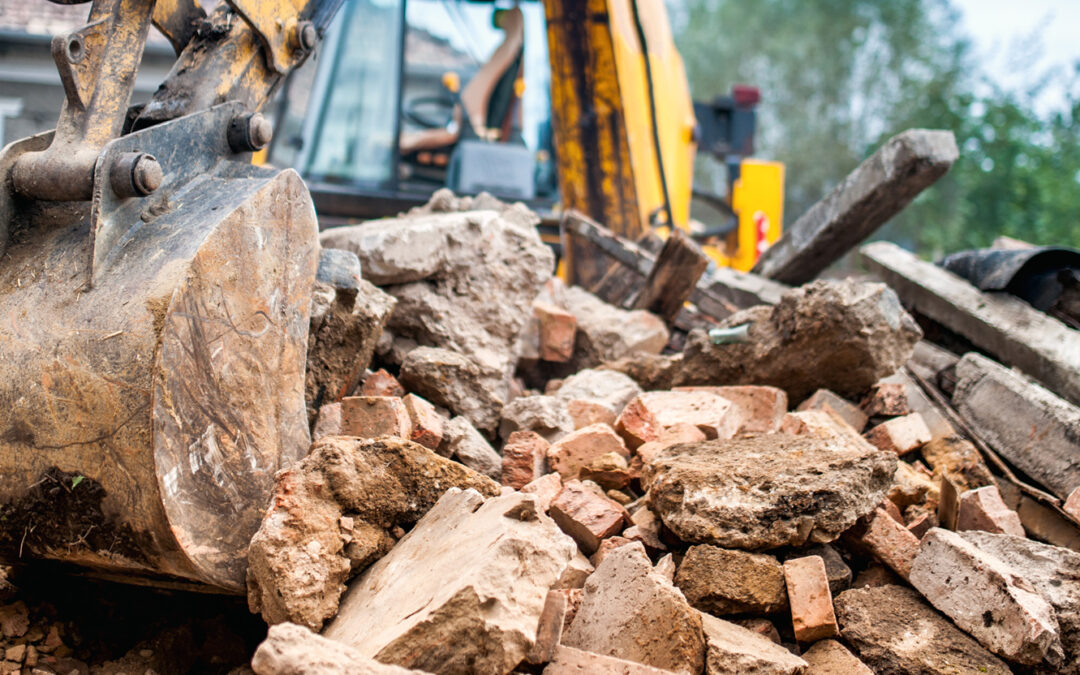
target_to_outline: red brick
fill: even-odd
[[[358,393],[363,396],[380,396],[401,397],[405,395],[405,390],[395,377],[382,368],[367,376],[362,385]]]
[[[881,562],[905,579],[909,576],[912,563],[918,551],[920,540],[905,527],[879,508],[872,515],[861,541]]]
[[[893,451],[898,455],[902,455],[920,448],[931,440],[932,436],[921,415],[916,412],[908,415],[891,419],[873,428],[864,435],[867,440],[880,449]]]
[[[520,492],[530,493],[535,495],[540,509],[546,513],[550,508],[552,502],[562,490],[562,481],[561,476],[557,473],[550,473],[537,478],[520,488]]]
[[[868,395],[861,404],[862,411],[870,417],[879,416],[893,417],[906,415],[912,412],[908,402],[906,385],[901,382],[891,382],[883,381],[874,385]]]
[[[624,510],[619,504],[596,492],[577,480],[572,480],[565,483],[562,491],[551,504],[550,515],[564,532],[574,539],[585,554],[590,555],[597,550],[601,541],[606,538],[620,533],[625,525]]]
[[[546,473],[546,454],[550,444],[541,436],[534,431],[525,430],[512,432],[502,450],[502,470],[501,483],[519,490]]]
[[[581,468],[594,459],[610,452],[614,452],[628,459],[630,454],[619,435],[606,425],[596,424],[575,431],[561,438],[550,446],[547,453],[548,464],[551,470],[556,471],[565,479],[577,478]]]
[[[834,393],[826,389],[820,389],[798,406],[797,411],[815,410],[830,411],[836,414],[857,431],[861,433],[867,422],[867,416],[859,407]]]
[[[538,302],[533,304],[533,312],[539,323],[539,355],[542,360],[556,362],[567,362],[573,357],[577,321],[573,314],[554,305]]]
[[[730,401],[707,391],[655,391],[641,394],[638,398],[652,413],[661,426],[665,428],[682,423],[689,423],[695,425],[710,439],[724,439],[734,437],[740,424],[739,414]]]
[[[835,615],[824,562],[820,556],[808,556],[784,561],[784,575],[796,639],[800,642],[808,643],[827,638],[836,637],[839,633]]]
[[[1027,536],[1018,514],[1006,506],[996,485],[991,485],[966,491],[960,495],[956,531],[977,530],[1000,534],[1008,534],[1023,537]]]
[[[394,436],[406,439],[411,438],[412,428],[410,417],[401,398],[381,396],[356,396],[341,399],[341,435],[365,438],[375,438],[383,436]]]
[[[750,385],[702,387],[676,387],[673,391],[706,391],[719,396],[731,402],[740,421],[735,433],[768,433],[777,431],[783,418],[787,411],[788,403],[786,392],[778,387]]]
[[[408,394],[402,400],[412,425],[411,440],[432,450],[437,450],[441,442],[443,434],[443,419],[432,404],[424,399],[414,394]]]
[[[1077,488],[1073,490],[1066,500],[1063,506],[1063,509],[1076,520],[1080,522],[1080,485]]]
[[[341,435],[341,402],[334,402],[320,407],[312,433],[312,440],[314,441],[326,436]]]
[[[583,399],[573,399],[567,403],[567,410],[573,422],[575,429],[580,429],[593,424],[604,424],[614,427],[617,417],[616,413],[609,407],[595,400]]]
[[[629,448],[636,449],[646,443],[658,440],[663,428],[653,414],[639,397],[635,397],[623,410],[618,417],[614,427]]]

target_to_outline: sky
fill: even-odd
[[[1026,84],[1010,73],[1010,62],[1017,52],[1009,50],[1011,46],[1042,29],[1041,58],[1035,59],[1040,69],[1052,66],[1068,67],[1080,59],[1080,0],[952,0],[954,5],[961,10],[963,26],[971,37],[986,73],[1005,86],[1016,87]],[[1042,105],[1051,105],[1061,98],[1061,91],[1048,91],[1039,99]]]

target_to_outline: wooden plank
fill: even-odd
[[[664,319],[667,323],[671,324],[695,289],[698,281],[708,266],[709,260],[698,245],[682,229],[673,229],[652,266],[644,286],[635,303],[634,308],[648,310]]]
[[[906,206],[916,196],[946,173],[958,156],[954,135],[950,131],[910,129],[893,137],[854,170],[824,198],[812,207],[784,232],[780,239],[763,254],[752,271],[765,277],[793,285],[808,282],[866,238]]]
[[[1001,362],[1018,368],[1073,404],[1080,404],[1080,333],[1013,296],[1002,293],[983,293],[965,280],[917,257],[890,242],[876,242],[861,247],[862,261],[895,290],[905,305],[967,339],[981,350],[996,357]]]

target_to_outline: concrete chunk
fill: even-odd
[[[745,673],[756,673],[782,675],[792,675],[805,672],[807,662],[760,634],[736,624],[717,618],[705,613],[700,613],[707,644],[705,675],[741,675]]]
[[[649,505],[663,520],[664,524],[686,543],[711,543],[726,548],[761,549],[832,541],[882,501],[896,468],[896,456],[870,447],[778,433],[678,445],[667,448],[645,469],[642,482],[649,485]]]
[[[689,548],[676,573],[675,583],[695,608],[718,616],[743,613],[768,614],[783,610],[788,604],[784,578],[784,568],[776,558],[770,555],[749,553],[744,551],[730,550],[708,545],[697,545]]]
[[[641,544],[632,544],[612,550],[586,582],[580,608],[563,639],[563,644],[575,648],[628,660],[675,672],[693,674],[701,672],[705,661],[705,641],[702,629],[702,619],[670,581],[655,572]]]
[[[1005,664],[931,607],[912,589],[894,585],[883,585],[874,587],[854,588],[837,595],[834,604],[844,641],[856,652],[860,659],[876,673],[891,675],[946,673],[961,673],[1007,675],[1012,672]]]
[[[465,672],[502,675],[514,669],[532,649],[549,590],[561,576],[577,550],[572,541],[558,530],[552,521],[537,510],[534,497],[517,492],[485,500],[473,490],[450,490],[389,553],[350,585],[337,616],[324,631],[325,636],[351,646],[364,655],[388,663],[440,673]]]
[[[991,651],[1010,661],[1027,665],[1035,665],[1045,660],[1052,666],[1060,665],[1064,658],[1057,619],[1054,610],[1033,586],[1018,576],[1013,569],[990,554],[984,553],[957,533],[936,528],[929,531],[923,539],[911,569],[910,582],[937,608]]]

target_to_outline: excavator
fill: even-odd
[[[50,46],[65,96],[55,130],[13,142],[0,151],[0,425],[0,562],[53,561],[114,580],[222,593],[243,593],[247,545],[267,506],[275,472],[305,455],[310,441],[304,398],[304,372],[312,288],[318,266],[320,219],[364,217],[361,172],[383,170],[364,158],[340,114],[371,118],[392,132],[375,138],[392,170],[369,196],[388,213],[440,183],[546,202],[549,210],[578,209],[630,238],[656,227],[689,227],[693,155],[699,143],[742,171],[733,184],[749,196],[769,173],[772,205],[727,204],[741,226],[712,236],[724,249],[717,259],[730,264],[744,254],[741,229],[744,213],[753,227],[751,249],[780,235],[776,167],[762,174],[742,160],[746,115],[754,102],[747,92],[694,109],[661,0],[549,0],[542,3],[487,4],[503,37],[462,87],[460,73],[438,78],[449,100],[441,120],[403,101],[404,26],[395,33],[369,21],[362,35],[345,35],[347,25],[366,26],[358,8],[382,8],[403,23],[408,11],[399,0],[354,0],[331,30],[343,0],[225,0],[207,8],[198,0],[91,0],[86,24],[54,37]],[[523,133],[513,105],[526,93],[517,74],[530,66],[525,18],[543,18],[550,66],[550,141]],[[149,101],[131,102],[135,74],[151,26],[166,36],[178,55],[175,65]],[[300,80],[290,80],[328,36],[325,52],[339,54],[315,64],[314,107],[293,132],[276,96],[295,101]],[[379,75],[365,42],[399,39],[398,62],[382,80],[396,94],[355,88],[345,72]],[[547,168],[548,193],[524,186]],[[281,161],[288,140],[300,137],[292,162]],[[279,143],[267,156],[276,105]],[[47,0],[81,5],[88,0]]]

